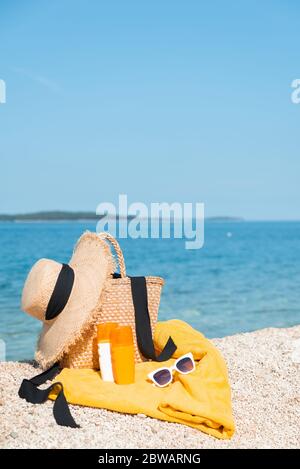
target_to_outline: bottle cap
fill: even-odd
[[[111,341],[113,346],[116,345],[133,345],[133,335],[131,326],[120,326],[118,327],[113,329],[111,336]]]
[[[97,325],[97,336],[98,342],[100,341],[109,342],[111,338],[112,331],[118,327],[118,323],[108,322],[106,323],[102,323]]]

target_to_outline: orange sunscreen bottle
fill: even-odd
[[[112,368],[111,351],[111,337],[112,331],[119,325],[116,323],[109,322],[107,323],[97,324],[97,340],[98,344],[99,364],[101,375],[103,381],[107,381],[114,382],[113,372]]]
[[[112,358],[113,374],[115,383],[120,384],[129,384],[134,383],[135,377],[135,371],[134,350],[133,337],[132,330],[130,326],[119,326],[112,331],[111,338],[111,350]]]

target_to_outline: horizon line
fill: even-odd
[[[97,215],[96,212],[85,210],[76,211],[74,210],[64,210],[60,209],[58,210],[43,210],[14,213],[1,212],[0,217],[21,217],[56,214],[78,215],[78,218],[72,220],[68,218],[38,219],[32,220],[28,219],[20,220],[0,220],[3,222],[16,221],[20,222],[33,221],[53,222],[58,221],[88,221],[100,219],[102,215]],[[246,222],[299,222],[300,218],[246,218],[241,216],[225,215],[211,215],[204,217],[204,220],[211,221]],[[116,214],[116,218],[135,218],[135,216],[131,214],[126,215]],[[107,215],[105,213],[102,217]],[[149,216],[148,220],[152,218]],[[109,215],[112,217],[115,215]]]

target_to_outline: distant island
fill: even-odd
[[[245,219],[241,217],[222,216],[221,216],[216,216],[212,217],[207,217],[206,219],[207,221],[218,222],[240,222],[245,221]]]
[[[91,220],[98,220],[104,217],[106,215],[98,215],[94,212],[82,212],[60,211],[42,211],[38,212],[21,214],[0,214],[0,221],[9,221],[13,222],[18,221],[68,221]],[[129,220],[135,217],[128,215]],[[117,215],[118,219],[125,218]]]
[[[106,215],[98,215],[94,212],[87,212],[57,211],[42,211],[38,212],[21,214],[0,214],[0,221],[12,222],[49,221],[63,221],[98,220],[104,217]],[[220,216],[216,217],[209,217],[205,219],[208,221],[221,222],[244,221],[243,218],[226,216]],[[136,217],[133,215],[128,215],[127,219],[130,220]],[[123,219],[127,217],[117,215],[117,219]]]

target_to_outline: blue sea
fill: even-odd
[[[272,326],[285,327],[300,324],[300,222],[206,222],[204,247],[199,250],[185,250],[183,240],[165,239],[125,239],[120,241],[123,249],[129,275],[160,275],[167,281],[163,290],[159,315],[160,319],[179,318],[188,322],[211,338]],[[43,256],[67,263],[77,239],[86,229],[95,231],[95,222],[3,223],[0,228],[0,339],[5,340],[8,360],[21,360],[33,357],[37,335],[41,326],[39,322],[20,311],[20,298],[24,281],[33,263]]]

